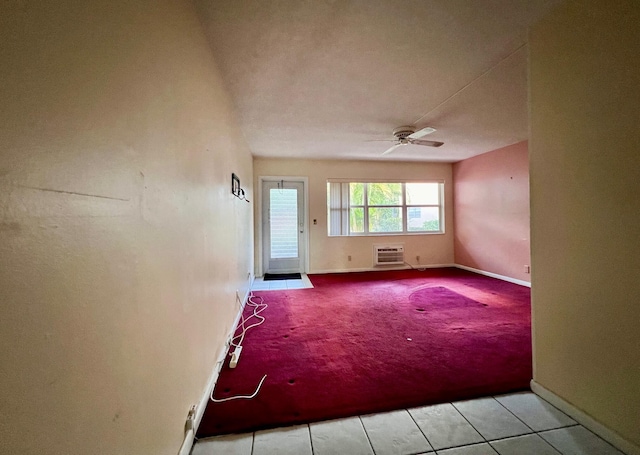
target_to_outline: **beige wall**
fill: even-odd
[[[0,19],[0,311],[0,452],[16,454],[176,454],[182,442],[184,422],[190,405],[199,401],[237,309],[234,291],[248,287],[247,272],[252,270],[252,207],[229,194],[231,171],[238,173],[251,194],[252,159],[235,124],[230,105],[191,2],[178,0],[102,1],[59,0],[35,2],[4,2]]]
[[[429,164],[388,162],[295,160],[254,158],[254,185],[257,189],[259,176],[303,176],[309,178],[309,240],[310,248],[309,273],[371,269],[373,266],[373,244],[386,243],[404,243],[407,262],[416,265],[415,256],[419,255],[421,265],[453,264],[453,209],[451,165],[442,163]],[[370,179],[443,180],[445,184],[445,234],[413,235],[364,236],[360,237],[329,237],[327,233],[327,182],[329,178]],[[259,213],[255,211],[255,227],[257,249],[255,259],[258,268],[260,247],[259,230]],[[317,225],[313,225],[313,219],[317,219]]]
[[[534,380],[635,444],[640,445],[640,289],[640,167],[638,161],[640,154],[640,87],[638,73],[640,66],[640,4],[635,0],[570,0],[532,29],[530,37],[530,75],[531,131],[530,148],[532,252],[532,295],[534,330]]]
[[[525,270],[525,266],[530,264],[529,168],[527,142],[525,141],[458,162],[453,165],[455,229],[455,263],[462,265],[516,279],[529,282],[531,277]]]

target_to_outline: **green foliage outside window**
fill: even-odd
[[[374,182],[370,183],[356,182],[347,183],[349,195],[348,217],[349,233],[353,234],[418,232],[440,232],[442,229],[439,204],[440,192],[440,184],[428,182],[412,182],[406,183]],[[403,217],[407,217],[407,223],[403,222]]]
[[[367,186],[367,193],[368,205],[390,205],[395,206],[402,205],[402,183],[369,183]]]
[[[369,217],[369,232],[402,232],[402,215],[401,208],[397,207],[382,208],[380,207],[371,207],[368,209]]]
[[[423,231],[439,231],[440,229],[440,225],[439,220],[430,220],[423,223],[422,228]]]

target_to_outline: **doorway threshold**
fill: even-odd
[[[251,290],[254,291],[280,290],[303,289],[308,289],[314,287],[306,274],[301,274],[301,279],[296,279],[264,281],[264,277],[257,277],[254,281]]]

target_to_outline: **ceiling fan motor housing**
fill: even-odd
[[[398,140],[403,141],[407,139],[407,137],[415,132],[415,128],[414,128],[410,126],[403,126],[395,129],[394,128],[393,134]]]

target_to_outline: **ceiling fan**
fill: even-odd
[[[431,127],[426,127],[416,131],[414,127],[410,126],[404,126],[394,129],[393,134],[396,139],[395,144],[381,154],[384,155],[388,154],[400,147],[406,145],[418,145],[434,147],[439,147],[443,145],[443,142],[426,140],[420,139],[423,137],[436,131],[436,129]]]

